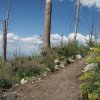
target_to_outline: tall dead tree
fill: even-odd
[[[7,44],[7,21],[5,19],[3,22],[3,39],[2,50],[3,48],[2,57],[2,61],[5,62],[6,60],[6,56]]]
[[[52,6],[52,1],[50,0],[46,0],[46,4],[45,13],[45,19],[44,32],[44,41],[43,45],[44,51],[46,51],[50,49],[50,39],[51,25],[51,20]]]
[[[93,44],[93,40],[92,39],[93,33],[94,25],[93,23],[92,27],[89,37],[89,43],[91,47]]]
[[[8,24],[9,18],[11,6],[11,0],[9,0],[8,5],[7,13],[7,17],[4,19],[3,24],[3,37],[2,50],[2,61],[5,62],[6,62],[7,48],[7,38]]]
[[[77,33],[78,31],[78,24],[80,11],[80,0],[77,0],[77,8],[76,13],[75,26],[75,33],[74,40],[76,44]]]

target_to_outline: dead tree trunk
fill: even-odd
[[[51,19],[52,5],[52,1],[50,0],[46,0],[46,4],[45,13],[45,24],[44,28],[45,26],[44,31],[44,42],[43,47],[44,45],[43,49],[44,47],[44,51],[46,51],[50,49],[50,38],[51,24]]]
[[[93,33],[94,25],[93,23],[91,31],[89,35],[89,44],[88,44],[90,47],[94,46],[94,43],[92,39]]]
[[[7,16],[5,20],[3,22],[3,39],[2,50],[3,48],[2,57],[2,61],[6,62],[7,48],[7,37],[8,25],[10,13],[11,7],[11,0],[9,0],[8,3]]]
[[[75,34],[74,39],[76,44],[76,40],[78,29],[78,22],[79,18],[80,6],[80,0],[77,0],[77,10],[76,14],[75,27]]]
[[[3,22],[3,39],[2,50],[3,48],[2,57],[2,61],[5,62],[6,62],[6,58],[7,46],[7,21],[5,19]]]

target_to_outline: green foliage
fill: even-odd
[[[83,57],[87,55],[88,55],[89,52],[89,50],[90,52],[89,47],[85,46],[81,46],[83,45],[79,46],[77,51],[79,51],[77,53],[83,56]]]
[[[92,71],[84,73],[82,76],[81,75],[79,79],[84,82],[80,85],[81,93],[82,96],[84,93],[84,97],[86,93],[87,96],[88,95],[89,100],[99,100],[98,97],[99,99],[100,93],[100,69],[97,73],[97,71]],[[95,97],[96,95],[96,98]],[[95,98],[95,99],[94,99],[94,98]]]
[[[12,84],[10,80],[9,82],[9,80],[2,77],[0,77],[0,88],[3,89],[7,89],[11,88]]]
[[[22,78],[27,77],[32,77],[32,76],[36,77],[41,74],[41,68],[37,67],[32,67],[34,68],[26,68],[28,69],[21,68],[16,71],[15,74],[13,81],[15,83],[19,83],[20,82]]]
[[[82,97],[87,99],[90,100],[100,100],[100,65],[99,67],[100,63],[100,47],[96,47],[95,49],[94,47],[94,50],[92,54],[93,57],[88,57],[86,61],[89,63],[96,63],[97,65],[97,67],[92,71],[87,72],[85,73],[81,76],[80,77],[79,79],[83,82],[80,86],[81,94]]]
[[[55,70],[54,65],[54,61],[51,59],[47,59],[45,63],[45,66],[50,69],[51,72],[54,72]]]
[[[14,84],[15,83],[19,83],[24,76],[23,74],[23,70],[22,69],[18,69],[15,73],[15,74],[12,80]]]
[[[86,63],[94,63],[98,65],[97,69],[98,68],[99,71],[100,69],[100,47],[95,47],[93,52],[92,52],[91,56],[87,57],[86,61],[88,62]]]
[[[51,48],[49,52],[42,52],[42,54],[40,55],[34,55],[27,57],[21,56],[23,57],[18,57],[9,61],[9,62],[5,64],[1,63],[0,64],[0,76],[4,76],[7,79],[9,79],[13,81],[11,82],[18,83],[20,82],[22,78],[27,77],[33,78],[32,77],[35,79],[40,75],[41,75],[41,73],[49,71],[54,72],[56,71],[56,69],[54,65],[54,60],[57,59],[61,61],[65,61],[67,62],[69,57],[73,56],[73,54],[75,59],[75,54],[85,54],[83,55],[87,54],[88,49],[84,47],[80,46],[79,47],[77,43],[76,46],[73,42],[69,42],[69,43],[63,46],[57,47],[55,47]],[[9,76],[10,78],[7,77]]]
[[[94,42],[91,38],[89,41],[86,41],[88,47],[94,47],[95,45],[95,40]]]
[[[37,76],[41,74],[41,69],[38,67],[34,67],[32,68],[26,69],[23,74],[25,74],[23,75],[29,77],[33,76]]]
[[[90,71],[92,72],[87,72],[83,74],[83,75],[79,77],[79,80],[84,81],[90,81],[88,80],[93,79],[94,71]]]

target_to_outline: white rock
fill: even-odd
[[[45,69],[50,72],[50,69],[49,68]]]
[[[15,84],[15,86],[18,86],[18,84]]]
[[[47,72],[44,72],[43,76],[47,76]]]
[[[97,66],[97,64],[93,63],[89,64],[83,69],[85,70],[82,70],[82,72],[86,72],[90,70],[91,70]]]
[[[76,59],[78,60],[82,59],[82,57],[79,53],[77,56],[76,54]]]
[[[42,79],[40,78],[37,79],[39,80],[37,81],[42,82]]]
[[[95,50],[93,49],[95,48],[90,48],[91,51]]]
[[[54,64],[59,65],[60,63],[60,61],[56,59],[54,62]]]
[[[74,63],[75,61],[75,60],[71,58],[67,59],[71,62],[69,63]]]
[[[48,75],[44,73],[43,76],[47,76]]]
[[[59,70],[59,65],[56,65],[54,66],[55,70]]]
[[[27,83],[29,81],[24,78],[21,80],[21,83],[22,85]]]
[[[65,67],[64,64],[61,64],[60,67],[63,68]]]

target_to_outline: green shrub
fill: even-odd
[[[92,57],[90,56],[86,59],[87,63],[96,63],[97,65],[97,67],[92,71],[87,72],[82,75],[79,79],[83,82],[80,86],[81,94],[83,98],[86,97],[87,97],[86,100],[100,100],[100,47],[95,47],[93,52],[92,53]]]
[[[35,67],[27,69],[23,72],[24,76],[29,77],[33,76],[37,76],[41,74],[41,69],[38,67]]]
[[[18,69],[15,73],[14,71],[15,76],[14,74],[13,81],[15,84],[20,82],[23,77],[24,77],[23,73],[23,69]]]
[[[11,88],[12,84],[12,82],[7,79],[0,77],[0,88],[3,89],[7,89]]]
[[[49,68],[51,72],[54,72],[55,71],[54,64],[54,59],[50,58],[50,56],[44,59],[45,60],[44,64],[46,68],[47,66],[48,70]]]
[[[82,55],[83,57],[87,55],[88,54],[90,50],[89,51],[89,47],[83,46],[82,45],[78,47],[78,52],[77,53]]]
[[[31,68],[25,68],[27,69],[22,68],[18,69],[15,73],[15,75],[13,79],[14,84],[15,83],[19,83],[20,82],[22,78],[26,77],[30,77],[35,76],[35,77],[41,74],[41,69],[38,67],[35,67]]]
[[[87,72],[85,73],[81,76],[80,77],[79,79],[83,82],[80,86],[81,94],[82,98],[86,97],[87,95],[88,100],[100,100],[98,99],[100,96],[100,70],[96,71],[98,70],[94,70],[94,71]]]

